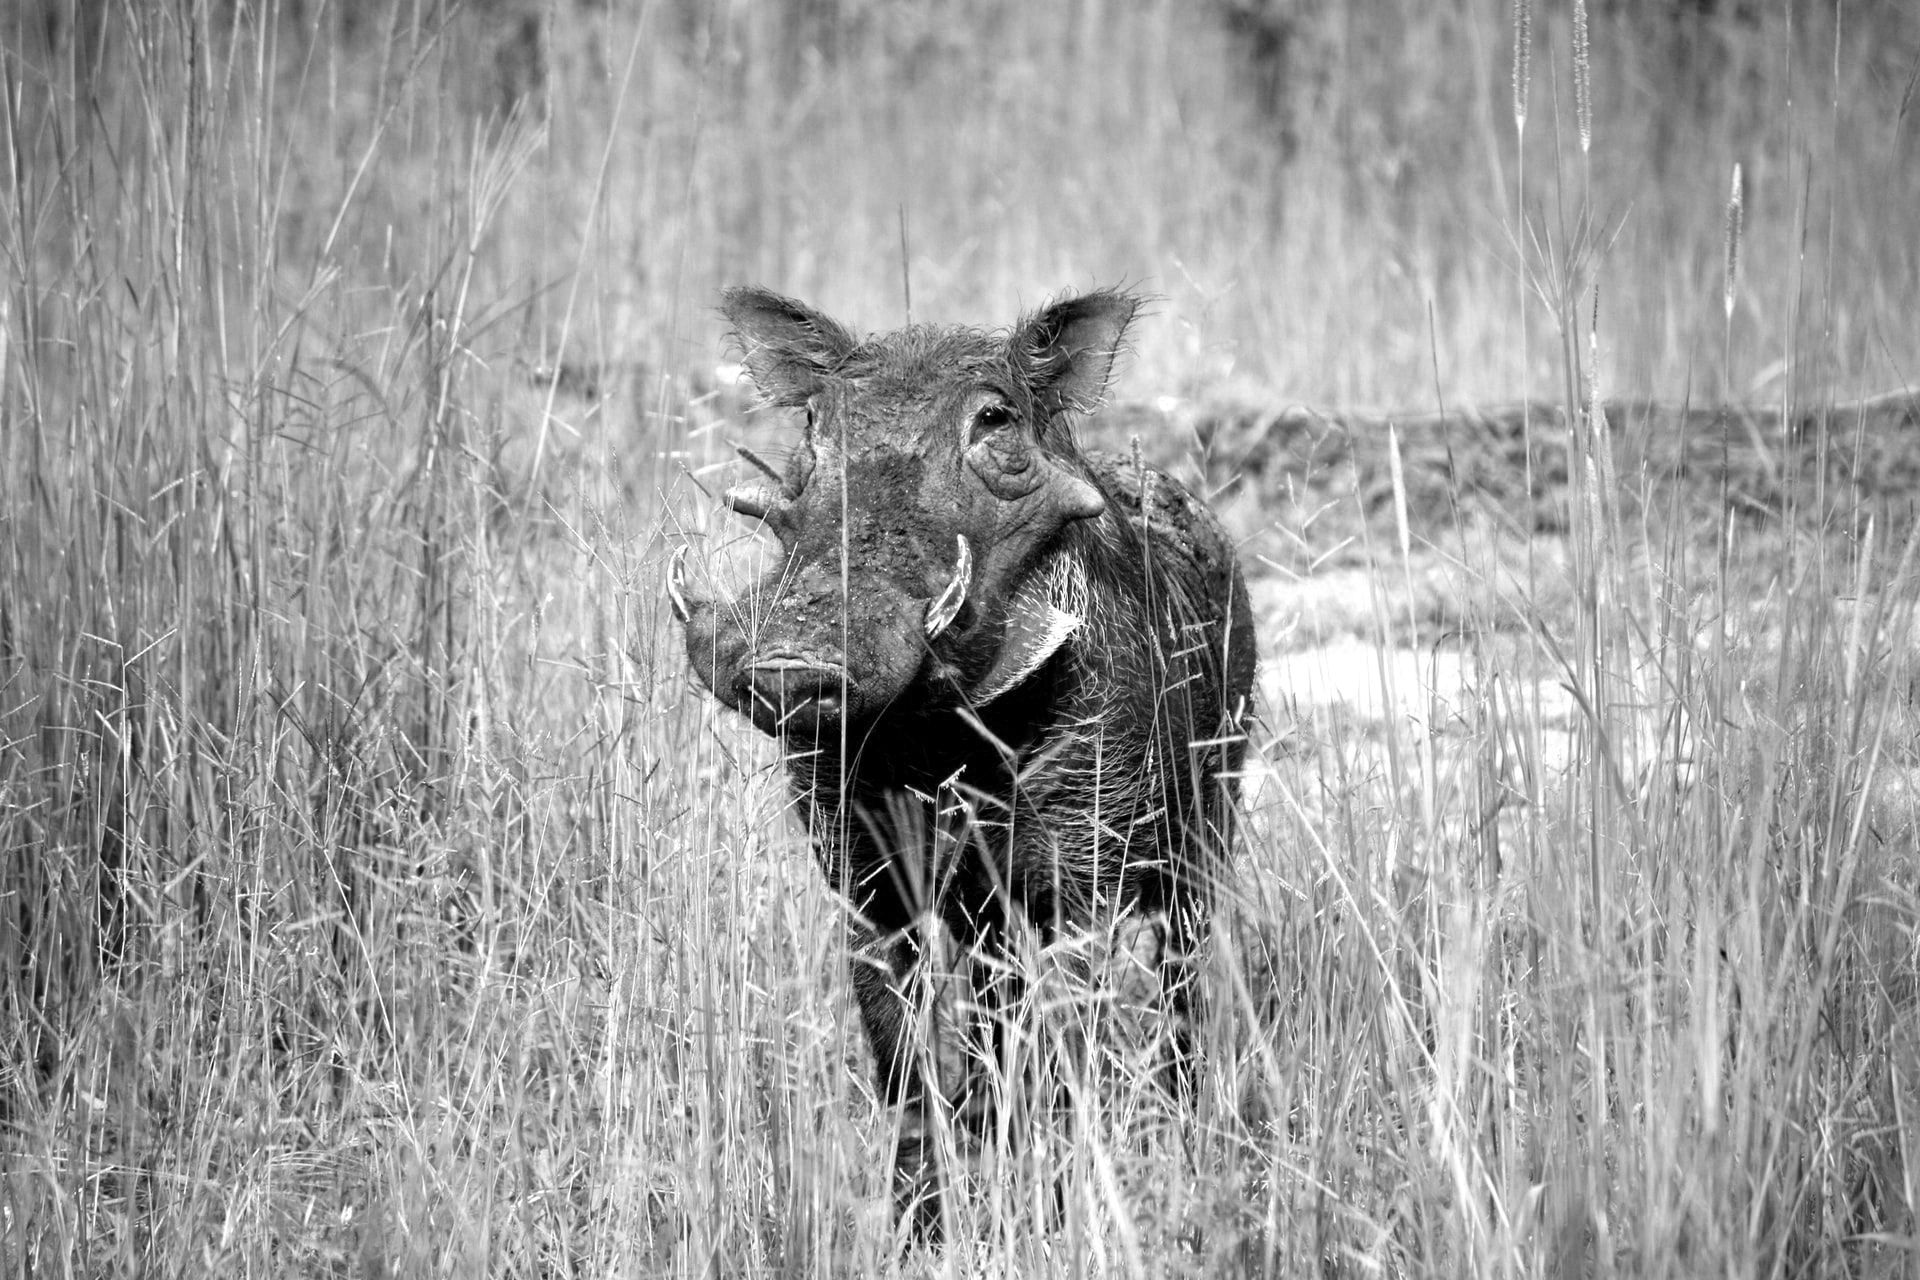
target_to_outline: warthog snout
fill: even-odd
[[[818,721],[838,720],[849,675],[843,663],[779,651],[759,654],[743,672],[743,688],[736,691],[735,703],[743,703],[750,699],[757,719],[764,713],[771,713],[780,727],[794,716],[804,714]]]
[[[813,737],[837,730],[842,718],[861,722],[899,701],[930,664],[940,669],[931,646],[971,613],[968,596],[973,561],[966,537],[959,535],[949,564],[927,564],[918,575],[884,575],[865,567],[847,575],[843,591],[837,552],[830,558],[802,564],[796,554],[739,600],[709,600],[696,597],[685,583],[683,558],[677,553],[669,571],[669,594],[687,635],[696,670],[715,695],[772,735]]]

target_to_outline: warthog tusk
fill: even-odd
[[[753,519],[766,520],[770,512],[778,510],[784,502],[777,492],[765,486],[752,485],[728,488],[723,495],[723,502],[734,512]]]
[[[684,624],[690,619],[690,609],[684,593],[684,560],[688,548],[683,544],[673,554],[669,562],[666,584],[672,610],[677,620]]]
[[[958,559],[953,575],[947,587],[929,608],[925,624],[927,639],[931,641],[938,638],[953,622],[965,600],[970,584],[972,569],[972,557],[968,541],[964,535],[957,535]]]

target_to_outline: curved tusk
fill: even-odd
[[[764,520],[783,505],[783,500],[777,492],[765,486],[731,487],[724,492],[722,500],[733,512],[755,519]]]
[[[964,535],[957,535],[958,558],[953,575],[947,587],[928,609],[925,625],[927,639],[931,641],[938,638],[953,622],[965,600],[969,589],[972,570],[972,555],[968,541]]]
[[[666,577],[666,585],[672,610],[677,620],[684,624],[689,620],[691,612],[684,592],[684,559],[688,549],[684,544],[673,553],[670,560]]]

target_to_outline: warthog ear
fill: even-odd
[[[1011,357],[1028,379],[1048,420],[1061,413],[1084,413],[1096,407],[1103,396],[1126,331],[1142,302],[1137,295],[1117,290],[1101,290],[1057,302],[1024,319],[1011,339]]]
[[[799,407],[816,391],[820,382],[858,343],[838,322],[794,300],[760,288],[740,287],[723,292],[721,311],[732,326],[748,371],[763,396],[776,405]]]

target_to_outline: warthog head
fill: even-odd
[[[1098,402],[1137,299],[1122,292],[1097,292],[1051,304],[1004,335],[966,328],[917,326],[861,342],[832,318],[760,288],[728,291],[722,308],[742,344],[747,369],[767,402],[804,412],[804,432],[779,483],[730,489],[724,500],[737,513],[764,522],[782,544],[784,561],[738,600],[694,599],[683,582],[683,555],[676,555],[668,579],[674,607],[686,627],[690,664],[717,696],[768,732],[805,739],[933,703],[990,703],[1032,675],[1081,620],[1063,606],[1058,577],[1043,566],[1069,523],[1099,516],[1107,504],[1072,443],[1068,420]]]

